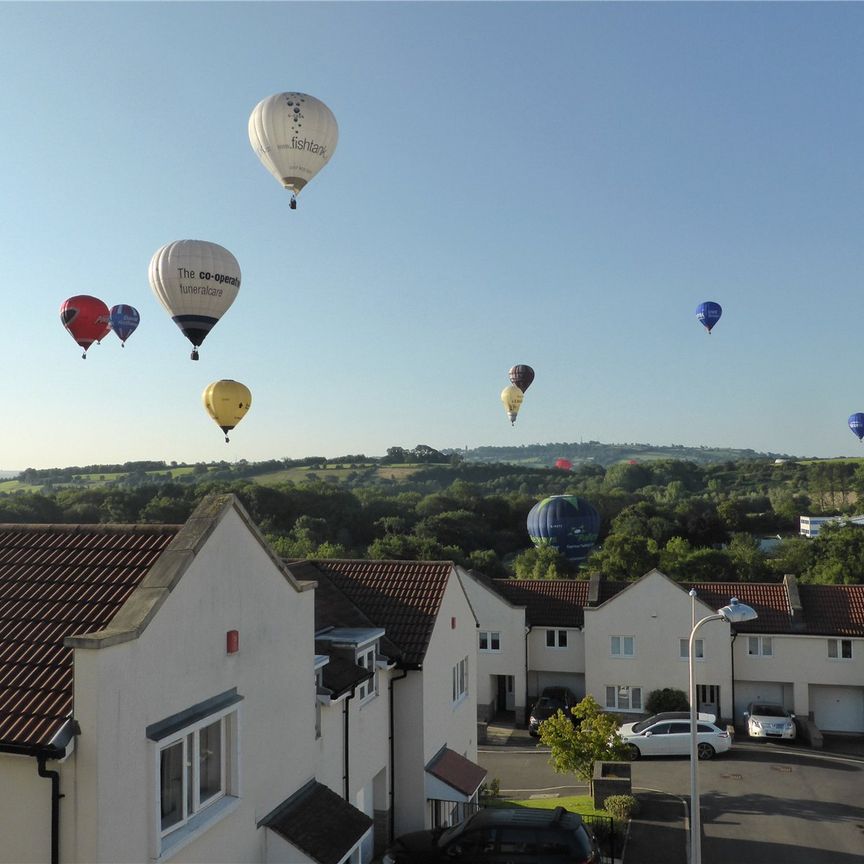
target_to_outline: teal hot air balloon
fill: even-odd
[[[580,563],[586,560],[596,543],[600,526],[600,517],[596,509],[587,501],[574,495],[557,495],[545,498],[533,506],[527,517],[527,526],[529,535],[535,546],[549,545],[555,548],[571,562]]]

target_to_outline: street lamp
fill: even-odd
[[[690,734],[691,798],[690,831],[691,851],[690,864],[701,864],[701,818],[697,770],[698,760],[698,739],[697,700],[695,678],[695,637],[699,628],[708,621],[722,620],[732,624],[757,619],[757,613],[753,608],[739,602],[737,598],[731,598],[729,605],[723,607],[715,614],[708,615],[695,623],[695,607],[697,592],[692,588],[689,593],[691,600],[691,631],[689,639],[689,688],[690,710]]]

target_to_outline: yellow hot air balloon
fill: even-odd
[[[202,399],[205,407],[210,416],[225,433],[225,442],[229,441],[227,432],[233,429],[243,418],[251,406],[252,399],[250,390],[244,384],[228,379],[224,379],[212,383],[206,387],[202,395]]]
[[[515,385],[511,384],[501,392],[501,398],[511,424],[515,424],[516,418],[524,397],[523,391]]]

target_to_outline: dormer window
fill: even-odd
[[[368,700],[377,695],[378,676],[376,664],[377,646],[377,640],[376,643],[365,647],[357,652],[356,657],[356,662],[358,666],[373,672],[373,676],[359,684],[356,691],[356,697],[360,703]]]

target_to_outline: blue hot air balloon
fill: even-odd
[[[110,322],[111,328],[121,340],[121,346],[125,348],[125,342],[136,329],[140,321],[140,317],[138,312],[134,307],[124,304],[120,304],[112,307],[110,311]]]
[[[722,309],[719,303],[711,301],[702,302],[697,308],[696,313],[697,320],[704,325],[710,335],[712,329],[719,320],[722,314]]]
[[[535,546],[549,545],[555,548],[571,562],[579,563],[587,559],[596,542],[600,526],[600,516],[594,507],[586,501],[573,495],[556,495],[545,498],[533,506],[527,517],[528,532]]]
[[[864,413],[858,412],[853,414],[849,417],[848,424],[851,430],[857,437],[860,441],[864,436]]]

